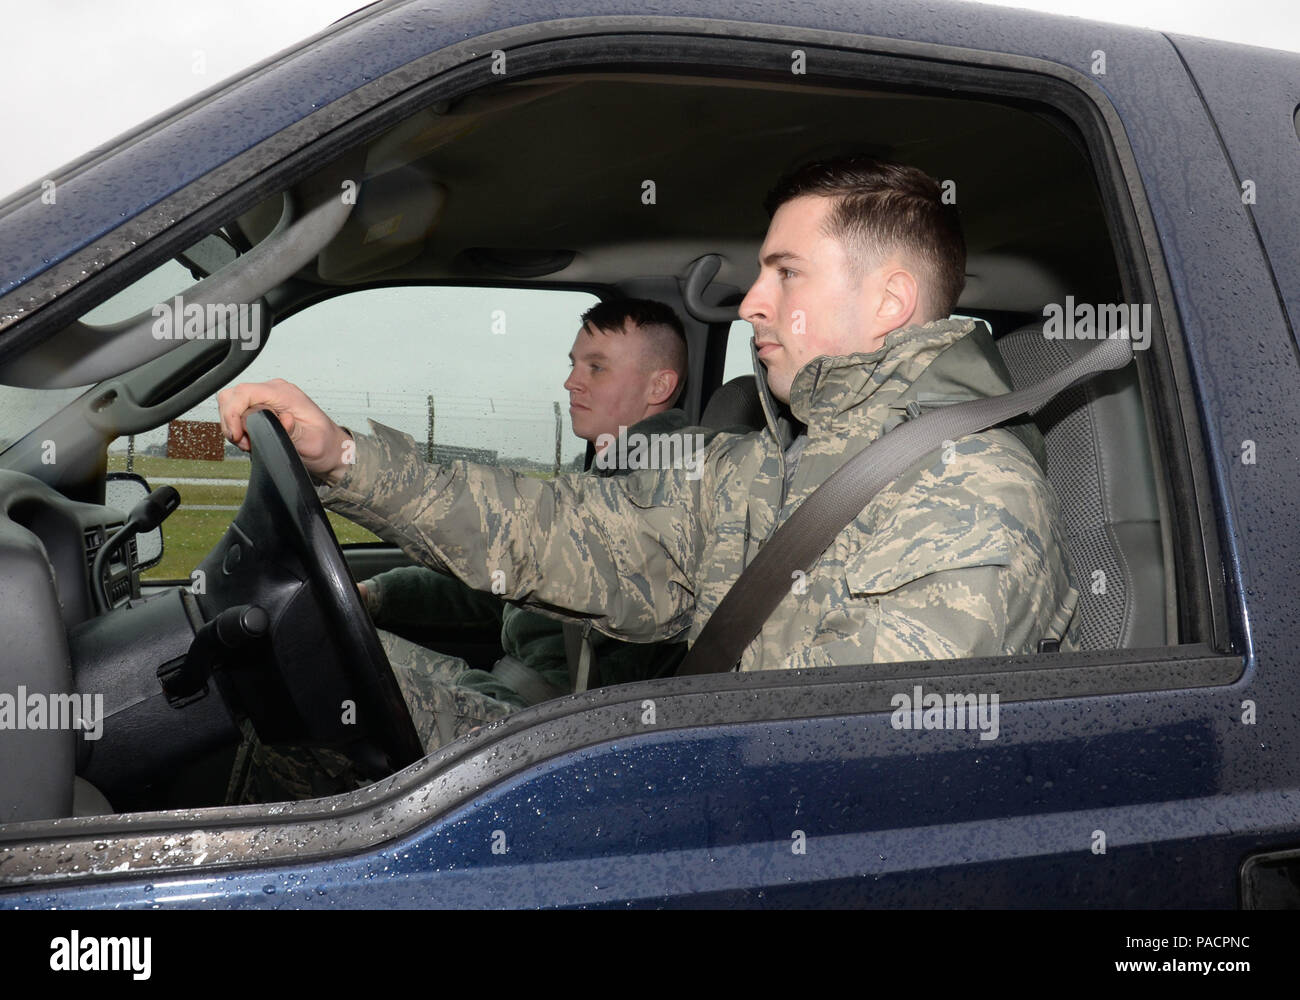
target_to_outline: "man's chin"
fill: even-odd
[[[781,403],[788,404],[792,379],[783,378],[780,373],[775,373],[769,367],[766,379],[771,395]]]

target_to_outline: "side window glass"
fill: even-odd
[[[729,328],[723,374],[723,384],[738,376],[754,374],[753,360],[751,354],[750,344],[753,337],[753,327],[748,321],[738,320],[733,322]]]
[[[545,478],[580,467],[586,444],[572,434],[564,382],[569,372],[568,356],[583,312],[599,300],[587,293],[554,290],[408,286],[365,290],[338,296],[304,309],[275,326],[260,353],[239,380],[258,381],[281,377],[297,384],[335,420],[357,432],[367,433],[369,418],[410,434],[437,463],[461,458],[513,468],[526,475]],[[164,524],[164,560],[144,574],[146,581],[183,580],[221,537],[244,499],[250,467],[248,457],[223,440],[214,396],[164,427],[110,445],[109,470],[132,470],[145,476],[154,487],[170,482],[181,494],[182,505]],[[380,541],[357,524],[329,514],[340,544]]]

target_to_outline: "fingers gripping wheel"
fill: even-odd
[[[383,752],[391,769],[401,768],[423,756],[423,749],[380,641],[361,600],[321,503],[286,432],[269,410],[250,413],[245,422],[251,450],[249,489],[233,524],[202,565],[206,586],[197,599],[207,620],[235,605],[255,604],[265,609],[271,621],[269,646],[225,666],[217,679],[229,703],[251,717],[264,742],[305,741],[350,746],[355,750],[368,743]]]

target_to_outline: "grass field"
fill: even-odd
[[[235,511],[186,510],[183,505],[164,523],[164,551],[162,561],[142,574],[142,580],[153,582],[176,580],[188,581],[192,570],[197,566],[222,536],[235,516]],[[368,531],[337,515],[326,512],[340,545],[362,542],[375,542],[380,540]]]
[[[251,464],[248,460],[234,459],[222,461],[208,461],[188,459],[172,459],[158,456],[138,455],[134,459],[132,471],[152,481],[154,477],[248,479]],[[125,453],[110,453],[108,457],[108,471],[125,471]]]
[[[247,487],[243,486],[216,484],[218,485],[183,484],[174,484],[180,496],[183,505],[227,505],[238,506],[242,503]]]
[[[180,484],[174,485],[181,497],[181,506],[164,522],[164,554],[159,564],[144,572],[141,578],[147,581],[188,580],[191,572],[215,545],[236,515],[236,510],[187,510],[190,505],[213,505],[237,508],[243,503],[246,487],[235,484]],[[132,471],[142,475],[155,487],[172,478],[203,479],[248,479],[250,463],[236,459],[220,462],[164,458],[156,456],[136,456]],[[345,519],[327,512],[328,518],[341,545],[379,541],[376,536]],[[125,471],[125,455],[109,455],[108,471]]]

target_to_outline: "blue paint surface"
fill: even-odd
[[[364,83],[442,46],[515,23],[600,14],[684,14],[831,29],[1036,56],[1088,74],[1113,103],[1131,144],[1185,336],[1190,398],[1202,421],[1212,507],[1222,541],[1229,635],[1246,660],[1245,676],[1232,687],[1004,705],[1001,738],[987,746],[967,732],[910,741],[883,714],[667,732],[614,741],[535,766],[397,844],[364,855],[305,865],[144,881],[140,879],[0,896],[0,905],[281,907],[737,905],[1005,905],[1234,906],[1238,864],[1248,851],[1299,840],[1300,676],[1293,651],[1300,610],[1294,570],[1300,551],[1300,461],[1295,442],[1300,367],[1284,301],[1295,311],[1296,201],[1245,208],[1236,194],[1252,165],[1293,193],[1298,150],[1261,149],[1286,133],[1242,119],[1219,133],[1174,44],[1159,34],[1023,13],[949,5],[730,3],[624,5],[532,3],[521,13],[474,4],[409,3],[328,38],[70,182],[64,190],[79,208],[61,231],[44,230],[34,209],[0,219],[0,291],[11,289],[219,164]],[[1186,44],[1190,69],[1203,73],[1211,106],[1241,113],[1247,94],[1231,90],[1232,52]],[[1105,77],[1089,73],[1099,44],[1108,51]],[[1256,463],[1240,461],[1244,441],[1255,442]],[[1256,724],[1241,722],[1247,700],[1258,708]],[[1095,832],[1106,832],[1106,853],[1095,851]]]

